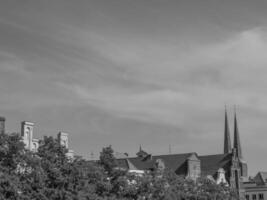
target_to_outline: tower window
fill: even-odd
[[[261,193],[259,195],[259,200],[264,200],[264,195],[265,194]]]
[[[256,200],[257,199],[257,195],[255,194],[252,195],[252,200]]]
[[[245,199],[248,200],[249,200],[249,195],[245,195]]]

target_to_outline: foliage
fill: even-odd
[[[87,161],[78,157],[73,160],[69,160],[66,156],[67,149],[60,145],[58,140],[51,137],[44,137],[41,142],[37,153],[33,153],[25,150],[20,138],[17,134],[7,135],[2,133],[0,136],[0,199],[23,200],[124,200],[172,200],[203,199],[208,200],[215,199],[219,200],[226,199],[236,199],[236,193],[229,188],[223,185],[218,185],[206,178],[201,178],[195,181],[178,176],[173,172],[169,170],[162,171],[156,171],[152,173],[146,173],[142,176],[129,173],[117,167],[116,160],[111,146],[105,147],[100,154],[100,158],[99,162]]]
[[[113,169],[117,166],[115,158],[113,154],[114,152],[111,146],[111,145],[102,149],[102,152],[100,152],[100,157],[99,164],[103,166],[104,168],[109,174],[112,173]]]

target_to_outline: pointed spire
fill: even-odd
[[[241,159],[243,158],[242,156],[242,152],[240,139],[239,134],[237,121],[236,112],[236,107],[233,109],[235,109],[234,122],[234,147],[236,150],[236,156]]]
[[[225,122],[224,126],[225,124],[224,129],[224,154],[231,153],[232,148],[231,145],[230,132],[228,123],[227,110],[225,105]]]
[[[139,150],[140,151],[135,154],[139,157],[144,157],[148,155],[148,153],[143,150],[141,145],[140,144]]]

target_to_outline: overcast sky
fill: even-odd
[[[248,163],[249,173],[253,175],[260,170],[267,170],[266,147],[267,133],[267,2],[263,0],[235,0],[231,1],[213,0],[81,0],[59,0],[55,1],[27,0],[0,0],[0,115],[7,117],[7,132],[16,132],[20,131],[20,121],[27,120],[35,122],[34,134],[37,139],[45,135],[56,135],[60,130],[70,133],[70,146],[76,153],[89,158],[92,151],[97,156],[102,147],[111,144],[117,152],[128,152],[132,157],[137,152],[139,145],[152,154],[168,154],[170,144],[173,153],[196,152],[201,155],[223,153],[224,104],[228,105],[231,134],[233,134],[233,105],[236,104],[243,154]]]

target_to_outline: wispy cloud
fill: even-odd
[[[255,108],[267,110],[263,103],[267,100],[267,96],[262,93],[267,85],[265,77],[267,61],[265,55],[267,48],[266,31],[263,29],[253,29],[237,34],[223,42],[205,46],[199,46],[192,50],[187,52],[180,52],[177,59],[172,59],[168,65],[164,65],[162,60],[157,57],[159,49],[154,49],[155,57],[150,59],[144,56],[144,60],[139,61],[148,64],[140,68],[129,58],[128,63],[132,63],[132,65],[125,65],[133,71],[135,81],[147,79],[159,88],[149,89],[142,91],[128,91],[128,87],[109,87],[106,85],[100,85],[95,88],[88,88],[84,85],[65,85],[65,87],[71,89],[75,95],[90,104],[107,110],[112,113],[123,116],[173,124],[177,124],[178,120],[182,124],[183,113],[186,113],[187,109],[208,109],[212,108],[215,109],[225,104],[234,104],[236,103],[242,107],[254,106]],[[116,56],[112,59],[121,64],[125,62],[125,57],[121,60]],[[178,53],[171,50],[167,53],[172,54]],[[257,76],[257,80],[249,78]]]
[[[237,104],[243,109],[240,118],[246,122],[241,125],[242,136],[251,139],[256,127],[261,139],[266,131],[265,123],[260,123],[267,117],[266,96],[267,50],[266,3],[244,1],[225,3],[210,1],[201,2],[189,1],[169,1],[163,4],[157,0],[148,3],[144,1],[86,1],[77,2],[62,0],[52,2],[38,1],[19,2],[15,0],[0,4],[0,111],[12,118],[14,112],[19,111],[21,117],[28,116],[41,120],[47,120],[47,127],[66,126],[80,136],[74,139],[74,146],[82,152],[87,152],[88,144],[82,141],[92,141],[92,148],[96,148],[95,143],[102,145],[107,136],[117,147],[134,148],[133,140],[136,144],[145,141],[154,150],[158,148],[154,144],[166,143],[177,140],[182,147],[177,149],[187,148],[180,140],[185,140],[194,147],[193,151],[211,152],[209,148],[198,145],[199,140],[209,140],[215,146],[222,143],[217,139],[221,136],[224,104]],[[129,142],[127,137],[132,137]],[[76,124],[74,129],[72,123]]]

